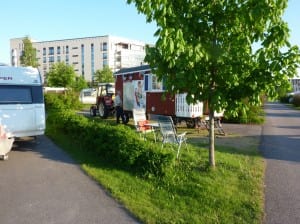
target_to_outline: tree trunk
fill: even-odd
[[[215,144],[214,139],[215,141],[214,130],[214,110],[211,108],[209,108],[209,163],[211,167],[215,167]]]

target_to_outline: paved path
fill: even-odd
[[[262,135],[261,149],[266,160],[265,191],[265,210],[266,214],[265,221],[266,224],[300,224],[300,111],[294,110],[284,105],[277,103],[267,103],[265,106],[266,118],[266,122],[263,128]]]
[[[44,135],[38,138],[38,145],[31,141],[21,142],[15,142],[19,146],[9,153],[9,159],[6,161],[0,161],[0,224],[105,224],[121,224],[138,223],[124,208],[113,199],[102,189],[100,185],[87,176],[68,156],[47,138]]]

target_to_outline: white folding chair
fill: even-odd
[[[134,124],[136,128],[136,131],[141,135],[139,136],[145,140],[147,138],[145,138],[147,133],[153,133],[155,141],[156,141],[156,137],[154,128],[150,125],[148,119],[147,121],[145,110],[143,109],[133,109],[133,114]]]
[[[188,132],[180,133],[182,134],[177,134],[177,131],[174,124],[171,116],[160,116],[158,120],[162,137],[162,147],[167,143],[174,144],[178,145],[177,149],[177,153],[176,158],[180,157],[179,156],[180,151],[182,143],[186,143],[185,144],[187,148],[186,139],[187,141],[186,134]]]

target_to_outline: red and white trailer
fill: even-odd
[[[132,112],[133,108],[141,108],[145,109],[147,115],[163,115],[172,116],[175,123],[185,121],[188,127],[194,127],[203,115],[203,103],[201,102],[194,104],[188,104],[186,101],[186,93],[176,94],[172,96],[165,91],[163,82],[159,82],[155,74],[154,75],[148,65],[143,65],[141,66],[121,69],[114,74],[116,82],[115,87],[116,91],[120,90],[122,94],[124,112],[127,116],[125,117],[132,117]]]

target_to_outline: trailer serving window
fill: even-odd
[[[160,80],[159,82],[157,76],[153,76],[152,74],[152,90],[162,90],[162,83]]]
[[[157,76],[156,76],[152,74],[148,74],[144,76],[144,90],[147,91],[147,90],[152,91],[159,91],[164,90],[163,86],[163,82],[159,81],[158,80]]]

